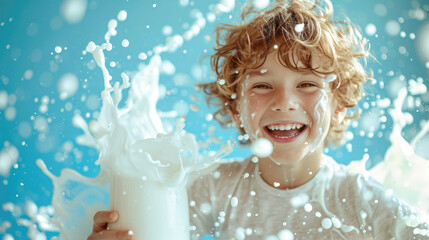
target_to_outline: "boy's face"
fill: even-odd
[[[340,124],[346,109],[338,107],[329,86],[329,82],[335,76],[318,76],[308,72],[295,72],[283,66],[278,60],[276,51],[270,53],[262,67],[248,72],[246,78],[239,87],[236,109],[238,114],[234,114],[233,118],[237,125],[242,126],[252,141],[258,138],[267,138],[273,145],[273,152],[269,158],[278,164],[296,162],[307,157],[321,157],[323,146],[323,142],[329,130],[330,124]]]

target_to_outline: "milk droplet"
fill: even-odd
[[[61,14],[63,17],[67,22],[72,24],[80,22],[83,18],[85,14],[87,7],[88,3],[87,0],[66,0],[62,3],[61,8]]]
[[[290,230],[286,229],[282,230],[281,230],[278,235],[279,239],[280,240],[292,240],[294,239],[294,235],[293,234]]]
[[[127,12],[125,10],[121,10],[118,14],[117,16],[117,20],[120,21],[125,21],[127,18]]]
[[[96,44],[92,41],[90,41],[86,47],[86,51],[91,53],[92,52],[96,49]]]
[[[301,33],[303,31],[304,27],[304,23],[299,23],[301,24],[296,24],[294,29],[296,29],[294,30],[298,33]]]
[[[140,53],[138,56],[138,58],[142,60],[146,60],[147,58],[147,54],[145,53]]]
[[[63,100],[74,95],[78,89],[79,83],[78,79],[74,74],[70,73],[65,73],[60,79],[57,87],[60,94],[59,97]]]
[[[329,82],[335,81],[337,79],[337,75],[335,74],[331,74],[327,76],[326,81]]]
[[[328,229],[332,227],[332,223],[331,219],[327,218],[324,218],[321,223],[323,228],[326,229]]]
[[[231,206],[233,207],[237,207],[238,205],[238,198],[236,197],[232,197],[231,200]]]
[[[335,217],[332,217],[331,219],[332,223],[335,228],[339,228],[341,227],[341,223],[339,219]]]
[[[266,7],[270,4],[270,1],[268,0],[253,0],[253,4],[255,8],[256,7],[258,9],[262,9]]]
[[[310,203],[306,203],[308,204],[305,204],[304,209],[306,212],[311,212],[312,210],[312,205]]]
[[[377,29],[375,25],[371,23],[370,23],[365,27],[365,31],[368,36],[373,36],[377,31]]]
[[[129,45],[129,41],[127,39],[123,39],[121,45],[124,47],[128,47]]]
[[[62,48],[60,46],[56,46],[55,49],[56,54],[57,53],[61,53],[62,52]]]
[[[251,148],[252,152],[257,156],[262,158],[270,156],[273,150],[273,146],[271,142],[267,139],[263,138],[260,138],[258,139],[252,143]]]

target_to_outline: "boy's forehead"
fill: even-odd
[[[325,77],[325,75],[315,72],[310,69],[306,69],[305,64],[299,60],[296,54],[287,54],[288,59],[289,57],[289,62],[294,63],[295,67],[292,69],[288,68],[284,62],[281,58],[278,49],[268,54],[265,60],[260,60],[264,62],[258,65],[260,66],[253,68],[247,68],[245,71],[246,78],[253,76],[269,76],[275,68],[280,66],[296,72],[297,71],[304,75],[315,75],[319,77]],[[323,72],[328,72],[329,69],[321,66],[322,64],[322,57],[318,56],[318,54],[313,54],[311,60],[312,60],[311,64],[311,68],[320,70]]]

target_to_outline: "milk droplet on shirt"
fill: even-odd
[[[312,205],[310,203],[306,203],[308,204],[305,204],[304,209],[306,212],[311,212],[312,210]]]
[[[323,228],[326,229],[328,229],[332,227],[332,223],[331,219],[327,218],[324,218],[321,223]]]
[[[304,27],[304,23],[302,23],[295,25],[295,28],[294,28],[297,33],[299,33],[303,31]]]
[[[282,230],[281,230],[278,235],[279,240],[292,240],[294,239],[294,235],[293,234],[290,230],[286,229]]]
[[[237,207],[238,205],[238,198],[236,197],[232,197],[231,200],[231,206],[233,207]]]
[[[258,139],[252,143],[251,148],[252,151],[256,156],[261,157],[266,157],[270,156],[273,150],[273,146],[271,142],[267,139],[263,138],[260,138]]]
[[[332,217],[331,219],[332,223],[335,228],[340,228],[341,226],[341,221],[336,217]]]

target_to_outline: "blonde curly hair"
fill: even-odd
[[[276,1],[265,9],[260,11],[253,9],[251,5],[244,6],[241,17],[242,23],[237,25],[229,24],[223,24],[215,29],[216,40],[215,53],[211,55],[211,67],[218,77],[215,82],[200,84],[207,96],[207,103],[221,108],[213,114],[215,118],[221,125],[229,125],[233,122],[231,117],[233,102],[237,93],[239,83],[245,79],[246,71],[250,69],[256,69],[262,66],[275,44],[278,48],[278,58],[282,65],[294,71],[310,71],[316,74],[337,74],[337,79],[330,84],[333,95],[341,105],[347,108],[356,107],[363,94],[363,83],[373,76],[366,72],[363,65],[369,56],[369,46],[366,39],[362,38],[356,26],[346,21],[336,21],[332,20],[333,10],[332,3],[328,0],[319,1],[303,0],[291,0],[289,1]],[[346,116],[343,122],[338,126],[331,126],[325,142],[325,146],[335,143],[339,145],[350,120],[357,117],[359,110],[356,114]],[[311,61],[317,57],[322,60],[322,66],[313,66]],[[304,24],[302,32],[295,30],[296,24]]]

